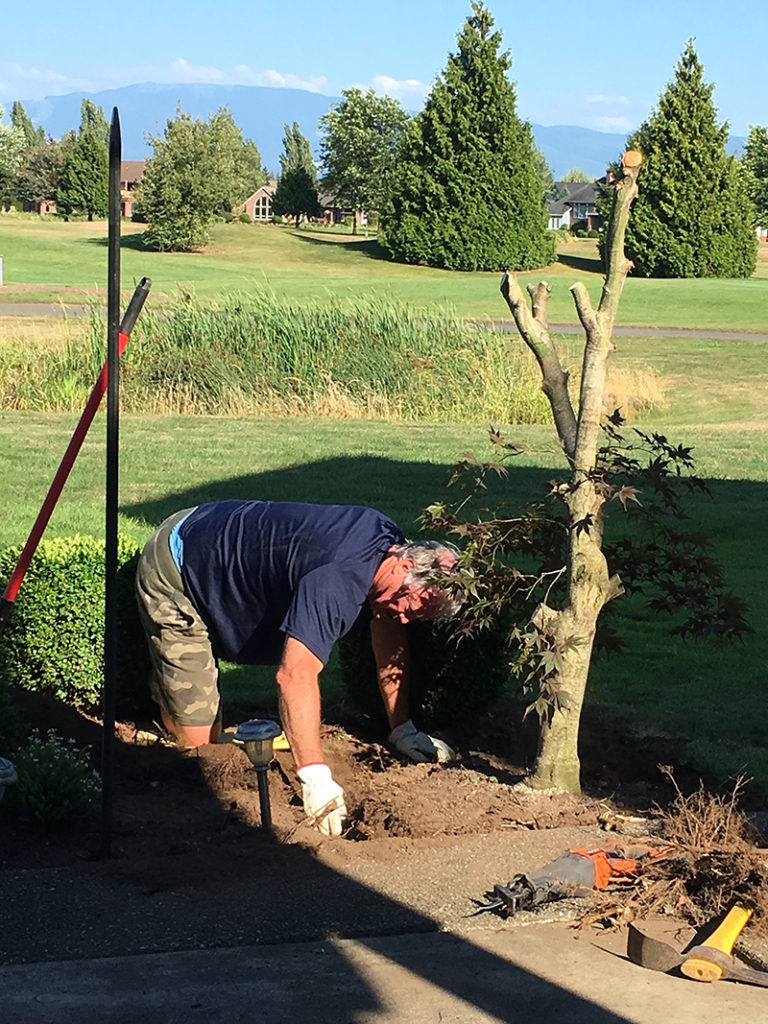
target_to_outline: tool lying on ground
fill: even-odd
[[[507,885],[494,885],[489,903],[480,904],[474,914],[497,910],[504,917],[556,900],[585,895],[590,892],[604,889],[612,882],[632,882],[642,871],[644,861],[668,858],[674,855],[673,847],[658,849],[643,845],[623,846],[617,842],[601,848],[582,848],[564,852],[560,857],[532,873],[515,875]]]
[[[737,903],[729,911],[721,923],[704,942],[694,944],[684,943],[682,949],[678,949],[677,935],[667,935],[671,941],[665,941],[652,933],[654,927],[663,928],[663,922],[629,923],[628,932],[627,955],[632,962],[646,968],[666,973],[679,969],[687,977],[697,981],[712,982],[723,978],[768,987],[768,972],[752,969],[738,963],[731,954],[735,942],[751,916],[753,910]]]

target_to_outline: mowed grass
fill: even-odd
[[[728,433],[732,447],[727,477],[720,473],[724,424],[715,429],[660,424],[675,441],[695,444],[700,470],[710,483],[712,498],[698,497],[690,508],[691,520],[712,536],[714,553],[724,563],[728,584],[747,601],[755,632],[742,643],[724,648],[670,638],[669,623],[650,614],[642,597],[616,600],[614,623],[629,644],[626,654],[596,661],[591,674],[590,702],[625,720],[632,742],[642,743],[644,734],[675,736],[693,765],[721,780],[744,771],[768,791],[768,734],[764,710],[768,701],[766,618],[768,605],[763,553],[768,545],[766,463],[768,448],[763,431],[738,425]],[[141,544],[166,514],[205,500],[242,497],[369,504],[391,514],[411,537],[417,533],[420,509],[445,494],[444,482],[451,464],[466,452],[491,457],[483,428],[476,426],[347,421],[130,415],[122,417],[120,529]],[[4,496],[4,514],[0,522],[0,545],[24,542],[77,418],[67,414],[0,413],[0,481]],[[81,532],[104,535],[104,416],[99,415],[49,525],[50,536]],[[527,449],[514,463],[507,487],[516,502],[540,495],[563,468],[551,427],[517,426],[507,435]],[[271,671],[227,668],[223,686],[229,699],[259,708],[275,700]],[[326,700],[338,696],[338,674],[333,660],[323,676]],[[750,449],[750,458],[740,461],[737,438]],[[753,461],[757,450],[763,469]]]
[[[218,299],[237,293],[273,292],[279,297],[306,303],[355,302],[364,297],[403,302],[415,309],[438,310],[464,318],[507,319],[510,313],[499,293],[499,273],[456,273],[389,262],[375,238],[290,229],[275,225],[215,224],[211,243],[204,252],[189,254],[160,254],[141,249],[142,224],[122,223],[122,283],[127,292],[144,275],[153,278],[152,303],[187,290],[202,299]],[[106,279],[106,223],[62,222],[31,217],[0,216],[0,250],[4,258],[4,285],[0,290],[0,301],[82,301],[80,290],[104,290]],[[629,278],[624,289],[618,324],[752,331],[768,331],[768,245],[762,245],[759,269],[750,280],[660,281]],[[594,302],[599,301],[602,277],[594,240],[575,240],[562,246],[557,264],[520,276],[524,284],[545,279],[553,285],[549,313],[552,323],[577,321],[568,287],[579,279],[587,285]],[[37,290],[25,293],[22,285],[35,285]]]
[[[642,328],[658,326],[766,332],[768,266],[764,245],[757,274],[750,281],[626,282],[618,323],[640,325],[634,337],[616,337],[615,368],[657,372],[663,384],[664,404],[640,415],[637,424],[694,447],[698,472],[710,482],[712,498],[698,497],[690,509],[692,521],[710,533],[730,586],[747,601],[755,633],[743,643],[725,648],[670,639],[667,622],[650,615],[642,597],[615,601],[615,624],[626,637],[628,653],[595,662],[591,676],[591,703],[625,719],[633,744],[659,732],[679,738],[692,764],[722,780],[744,771],[768,790],[767,588],[765,574],[768,449],[765,402],[768,386],[763,340],[662,337],[644,335]],[[489,457],[482,426],[319,419],[123,415],[121,422],[121,529],[141,544],[162,517],[188,504],[234,496],[371,504],[396,517],[408,534],[416,533],[419,510],[443,493],[448,467],[466,452]],[[502,319],[508,312],[498,292],[499,274],[458,274],[396,266],[378,258],[374,241],[255,226],[219,225],[209,252],[186,257],[143,253],[132,246],[137,225],[124,225],[123,285],[146,275],[153,277],[153,302],[186,286],[203,299],[267,288],[294,301],[336,301],[371,296],[475,318]],[[104,224],[51,224],[0,217],[0,250],[5,258],[5,285],[0,295],[54,295],[61,284],[76,289],[102,288],[106,256]],[[0,484],[4,498],[0,545],[24,542],[75,424],[75,415],[0,412]],[[104,532],[104,417],[98,416],[48,528],[49,535]],[[551,427],[515,426],[506,435],[527,449],[514,465],[508,486],[515,499],[536,498],[563,465]],[[551,321],[575,320],[567,289],[572,280],[585,280],[596,302],[602,282],[592,241],[569,243],[556,267],[528,277],[552,280]],[[234,669],[226,674],[225,692],[262,697],[269,675]],[[579,369],[579,338],[561,338],[566,364]],[[326,672],[325,693],[334,695],[338,682],[333,663]],[[71,247],[63,259],[47,262],[48,247]],[[0,344],[12,323],[0,316]],[[17,282],[44,286],[33,293],[18,289]],[[67,345],[66,326],[61,334],[50,345]]]

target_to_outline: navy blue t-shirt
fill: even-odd
[[[391,546],[405,541],[402,532],[392,520],[374,509],[361,506],[330,506],[283,502],[229,500],[199,505],[182,523],[179,532],[183,547],[182,577],[185,590],[209,628],[215,657],[246,664],[279,664],[286,635],[299,640],[325,665],[335,642],[349,631],[364,605],[375,573]]]

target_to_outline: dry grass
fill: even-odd
[[[663,842],[673,848],[672,857],[644,862],[643,872],[630,890],[600,894],[596,907],[585,916],[583,924],[598,920],[615,925],[654,914],[673,914],[684,918],[697,928],[723,914],[736,902],[754,909],[750,932],[756,936],[768,936],[768,853],[757,846],[755,831],[737,804],[747,780],[737,779],[730,793],[723,795],[711,794],[702,785],[686,797],[678,787],[671,767],[660,766],[675,788],[676,797],[668,809],[659,811]]]
[[[47,352],[63,350],[68,342],[85,339],[89,332],[89,323],[87,318],[75,318],[69,319],[57,317],[4,316],[0,318],[0,348],[22,346],[26,348],[34,346],[37,351]]]
[[[664,385],[661,376],[652,368],[630,369],[609,365],[604,402],[605,413],[611,413],[619,407],[625,420],[632,421],[640,413],[646,412],[651,409],[665,407],[666,402]]]

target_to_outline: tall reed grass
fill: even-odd
[[[269,296],[240,296],[212,308],[185,297],[155,316],[146,311],[137,324],[123,358],[121,373],[121,408],[130,412],[241,415],[295,415],[450,422],[539,423],[552,421],[549,405],[541,390],[538,367],[518,338],[451,318],[417,316],[405,306],[374,301],[348,306],[301,307]],[[105,351],[103,319],[94,310],[87,338],[70,338],[60,351],[45,351],[30,344],[0,347],[0,407],[8,409],[71,410],[82,407],[102,364]]]

